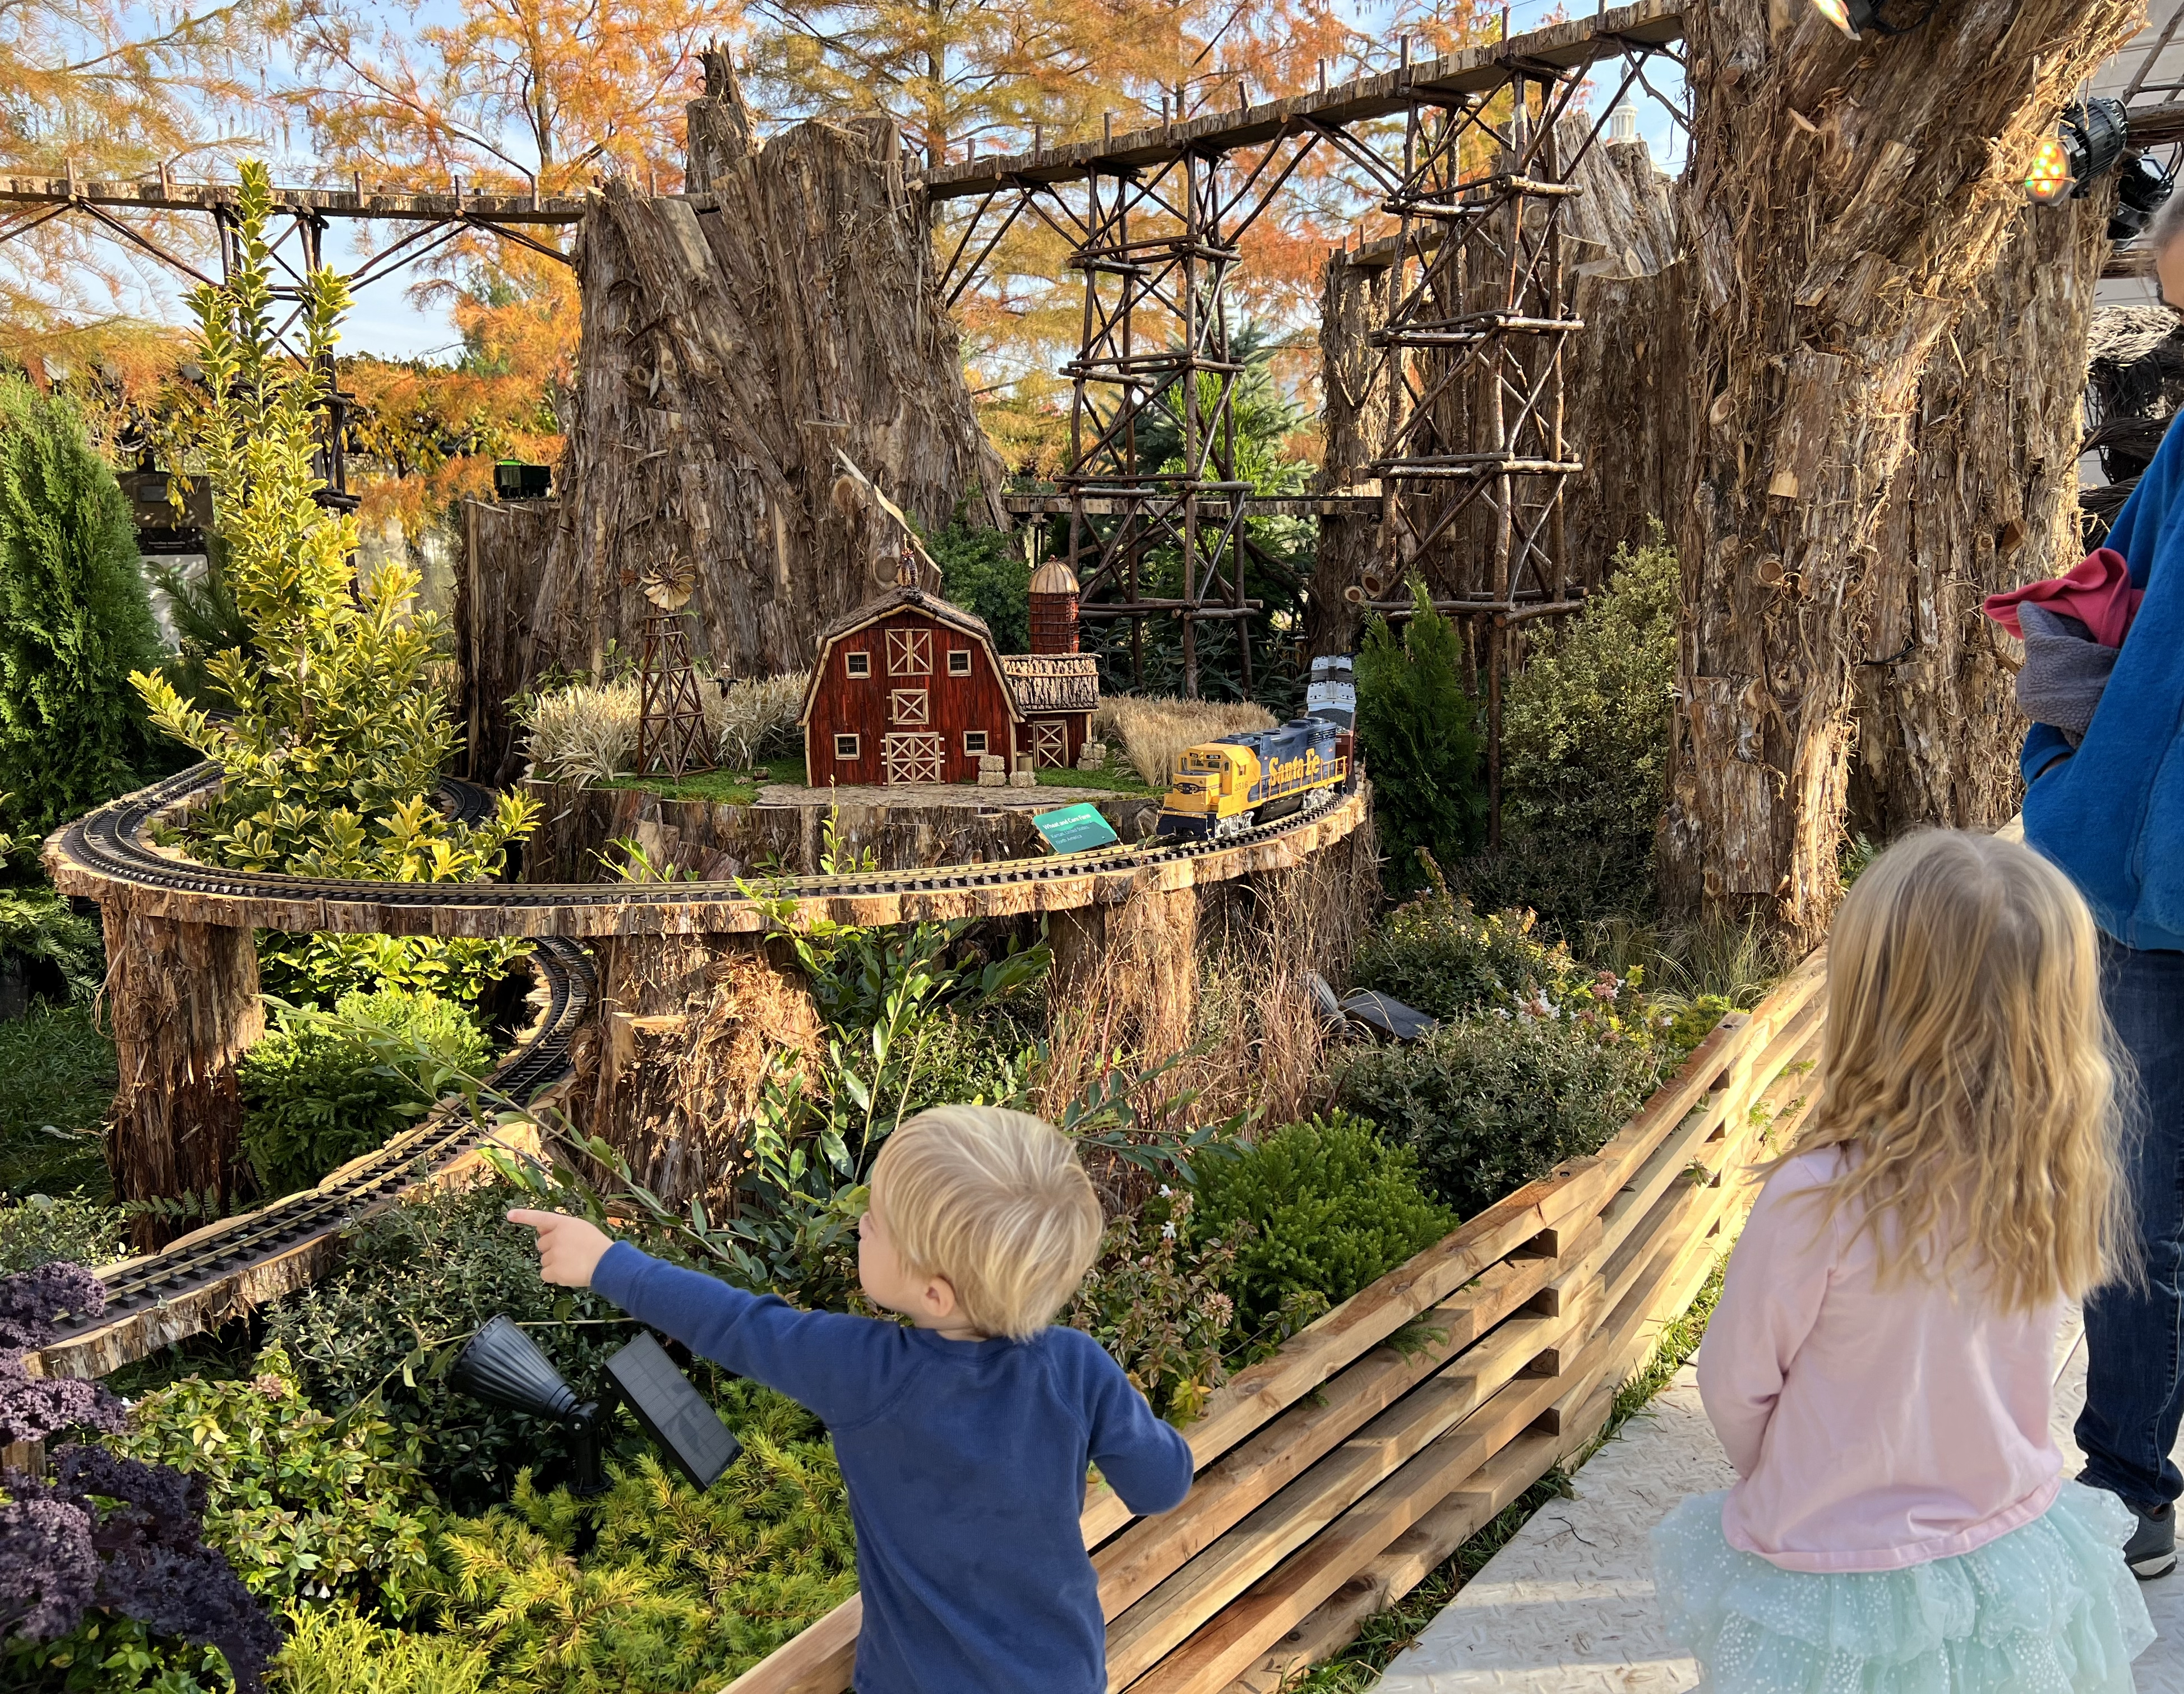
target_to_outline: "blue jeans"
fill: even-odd
[[[2088,1350],[2086,1401],[2074,1432],[2086,1460],[2082,1479],[2142,1508],[2158,1507],[2184,1495],[2184,1475],[2170,1457],[2184,1414],[2184,952],[2135,950],[2103,936],[2103,996],[2110,1018],[2137,1071],[2129,1091],[2130,1182],[2145,1272],[2145,1286],[2112,1286],[2096,1291],[2085,1303]]]

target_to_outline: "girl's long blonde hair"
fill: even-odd
[[[2087,1291],[2131,1262],[2114,1042],[2100,998],[2097,931],[2085,903],[2059,869],[2022,844],[1960,830],[1929,830],[1889,847],[1864,870],[1843,903],[1830,936],[1821,1096],[1789,1156],[1840,1144],[1859,1153],[1815,1194],[1830,1216],[1847,1207],[1873,1234],[1883,1282],[1910,1270],[1956,1286],[1979,1286],[1999,1310],[2019,1313]]]

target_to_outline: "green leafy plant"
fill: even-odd
[[[1231,1293],[1240,1236],[1249,1233],[1249,1225],[1222,1233],[1194,1229],[1190,1191],[1164,1186],[1156,1199],[1109,1222],[1099,1258],[1072,1302],[1067,1322],[1097,1339],[1160,1414],[1180,1425],[1197,1416],[1207,1396],[1226,1376],[1225,1354],[1236,1315]]]
[[[116,1452],[202,1479],[208,1497],[203,1524],[207,1542],[224,1554],[251,1592],[272,1600],[340,1596],[371,1604],[398,1619],[411,1610],[432,1574],[430,1535],[437,1517],[435,1503],[417,1474],[415,1452],[382,1416],[353,1408],[338,1420],[309,1403],[287,1353],[276,1345],[263,1352],[249,1378],[212,1381],[192,1376],[145,1396],[132,1410],[127,1430],[108,1440]]]
[[[26,834],[39,835],[142,782],[160,765],[158,744],[127,685],[131,675],[157,665],[163,652],[138,564],[136,540],[129,504],[70,400],[38,394],[21,375],[0,375],[0,780]]]
[[[444,1627],[490,1656],[496,1686],[550,1694],[667,1694],[719,1686],[783,1644],[855,1591],[855,1539],[838,1469],[817,1419],[778,1395],[746,1380],[722,1383],[716,1401],[744,1445],[744,1455],[712,1489],[699,1494],[646,1452],[616,1470],[610,1491],[593,1504],[538,1491],[522,1476],[509,1505],[448,1527],[442,1546],[450,1574],[441,1591]],[[590,1552],[577,1554],[580,1526],[597,1531]]]
[[[241,1143],[266,1192],[282,1195],[315,1183],[331,1171],[381,1145],[430,1109],[434,1097],[420,1091],[412,1075],[382,1058],[387,1041],[393,1036],[449,1065],[476,1069],[488,1058],[489,1044],[467,1011],[436,996],[391,988],[345,995],[330,1016],[283,1008],[276,1014],[276,1027],[246,1053],[238,1070],[245,1110]]]
[[[1353,977],[1359,986],[1379,991],[1444,1020],[1474,1016],[1485,1011],[1546,1005],[1568,1012],[1629,1014],[1639,1011],[1640,969],[1622,976],[1580,964],[1564,944],[1541,936],[1534,912],[1520,909],[1480,914],[1439,880],[1438,868],[1428,858],[1424,867],[1436,885],[1432,891],[1390,911],[1368,931],[1353,958]]]
[[[1357,1050],[1339,1068],[1334,1084],[1341,1104],[1374,1122],[1389,1138],[1414,1151],[1428,1191],[1465,1217],[1472,1215],[1568,1158],[1596,1152],[1652,1090],[1658,1076],[1656,1053],[1647,1041],[1620,1036],[1608,1040],[1575,1018],[1496,1010],[1479,1018],[1444,1025],[1413,1044]]]
[[[276,335],[267,226],[273,206],[265,166],[246,161],[238,189],[238,261],[227,284],[196,290],[194,356],[204,375],[181,433],[209,485],[228,585],[252,645],[225,649],[205,659],[209,692],[227,706],[224,716],[185,700],[166,677],[141,669],[131,677],[160,730],[220,765],[224,786],[188,823],[190,848],[219,864],[334,878],[445,882],[498,875],[508,846],[535,825],[536,803],[503,794],[489,819],[472,825],[444,816],[436,801],[437,783],[457,733],[437,673],[447,637],[439,617],[418,607],[419,572],[398,558],[359,574],[354,516],[320,505],[313,456],[347,286],[332,269],[314,269],[304,280],[294,332],[303,358],[292,359]],[[361,960],[452,947],[471,953],[512,957],[507,943],[361,938],[320,945]]]
[[[29,1270],[46,1264],[63,1262],[93,1268],[119,1260],[128,1253],[123,1238],[126,1217],[119,1208],[98,1204],[78,1194],[59,1197],[32,1192],[14,1204],[0,1206],[0,1277]]]
[[[297,1377],[315,1405],[337,1413],[376,1397],[386,1416],[414,1439],[419,1479],[449,1505],[468,1510],[502,1498],[517,1467],[564,1453],[566,1438],[554,1425],[451,1391],[444,1379],[462,1345],[493,1316],[504,1313],[522,1325],[580,1394],[593,1394],[604,1357],[629,1338],[628,1321],[597,1296],[549,1286],[539,1277],[534,1235],[504,1220],[509,1206],[523,1202],[523,1191],[491,1182],[420,1197],[367,1219],[352,1234],[342,1271],[276,1303],[266,1314],[266,1334],[292,1361]]]
[[[1357,741],[1374,786],[1376,822],[1389,853],[1389,876],[1398,887],[1416,887],[1421,880],[1415,855],[1421,847],[1451,864],[1483,839],[1486,817],[1483,740],[1477,725],[1478,707],[1463,686],[1462,636],[1453,623],[1434,610],[1425,586],[1413,583],[1414,611],[1399,631],[1383,617],[1371,619],[1355,662]]]
[[[1284,1126],[1229,1157],[1204,1161],[1196,1172],[1198,1206],[1190,1227],[1195,1238],[1207,1241],[1239,1237],[1233,1286],[1240,1325],[1247,1336],[1279,1326],[1284,1307],[1307,1295],[1338,1304],[1456,1228],[1457,1216],[1424,1194],[1412,1150],[1384,1143],[1370,1125],[1340,1111]]]
[[[96,1197],[111,1191],[103,1151],[103,1129],[119,1080],[114,1044],[98,1027],[88,1004],[33,1001],[24,1017],[0,1022],[0,1075],[8,1078],[8,1087],[0,1090],[0,1187],[16,1196],[32,1191],[59,1194],[81,1188]]]

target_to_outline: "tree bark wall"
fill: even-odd
[[[1385,323],[1385,262],[1375,265],[1346,250],[1331,255],[1323,270],[1320,344],[1323,367],[1323,492],[1379,492],[1369,463],[1385,448],[1390,421],[1387,360],[1368,337]],[[1352,653],[1357,645],[1362,614],[1345,591],[1365,580],[1381,545],[1378,517],[1326,515],[1318,521],[1313,575],[1306,611],[1306,649],[1313,656]]]
[[[1571,338],[1565,356],[1566,430],[1575,455],[1587,468],[1566,484],[1564,521],[1568,580],[1590,586],[1603,581],[1618,547],[1643,543],[1655,519],[1673,528],[1686,494],[1686,386],[1689,375],[1688,309],[1680,220],[1671,179],[1654,167],[1644,141],[1598,144],[1599,168],[1582,171],[1586,194],[1570,206],[1572,235],[1588,244],[1576,265],[1575,312],[1586,327]]]
[[[694,562],[699,643],[717,667],[740,675],[773,675],[809,664],[817,630],[873,592],[872,560],[889,530],[834,462],[838,447],[921,524],[944,525],[967,498],[973,519],[998,525],[1000,467],[978,425],[961,372],[957,334],[936,286],[923,203],[909,187],[899,134],[884,120],[803,123],[755,150],[734,151],[748,127],[732,76],[715,60],[694,162],[709,192],[653,199],[611,178],[588,207],[574,256],[582,302],[582,357],[560,488],[561,515],[532,620],[536,664],[598,669],[610,642],[634,652],[648,606],[635,586],[649,570]]]
[[[123,1201],[212,1194],[225,1211],[238,1191],[242,1108],[237,1071],[239,1057],[265,1030],[252,930],[155,918],[109,904],[103,915],[109,968],[103,991],[120,1076],[107,1140],[107,1154],[117,1198]],[[140,1251],[151,1251],[203,1222],[139,1214],[131,1225],[132,1241]]]
[[[460,706],[469,755],[463,775],[480,783],[499,786],[512,780],[522,766],[521,735],[507,703],[528,687],[535,676],[530,614],[538,596],[560,508],[555,503],[465,501],[462,503],[463,557],[456,586],[453,619]]]
[[[1963,0],[1908,36],[1846,42],[1812,8],[1759,0],[1721,0],[1687,14],[1694,123],[1685,204],[1695,302],[1689,503],[1679,515],[1687,624],[1680,643],[1679,688],[1691,756],[1682,837],[1696,850],[1701,901],[1718,913],[1754,912],[1801,943],[1819,938],[1840,895],[1837,859],[1847,796],[1856,671],[1875,614],[1880,524],[1909,445],[1919,387],[1930,359],[1999,258],[2020,207],[2022,170],[2065,99],[2131,33],[2142,13],[2122,0]]]
[[[2067,570],[2081,554],[2076,481],[2091,318],[2107,242],[2108,193],[2053,208],[2028,208],[1970,306],[1929,364],[1919,392],[1908,457],[1888,496],[1875,550],[1873,606],[1855,675],[1856,757],[1851,780],[1850,829],[1883,841],[1919,825],[1992,828],[2008,819],[2022,800],[2018,753],[2026,724],[2014,699],[2017,645],[1980,611],[1984,597]]]

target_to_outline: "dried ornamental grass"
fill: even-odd
[[[1274,727],[1274,719],[1264,708],[1251,703],[1222,703],[1146,697],[1105,697],[1093,719],[1093,738],[1121,746],[1145,782],[1163,789],[1171,782],[1180,754],[1192,746],[1221,736]]]
[[[535,775],[543,780],[570,782],[580,786],[610,780],[634,768],[641,704],[639,684],[633,674],[604,683],[574,685],[531,697],[521,708],[521,720],[529,732],[528,747]],[[805,682],[805,673],[733,681],[724,690],[700,669],[699,692],[717,758],[726,769],[751,769],[766,758],[793,751],[800,736],[798,723]]]

